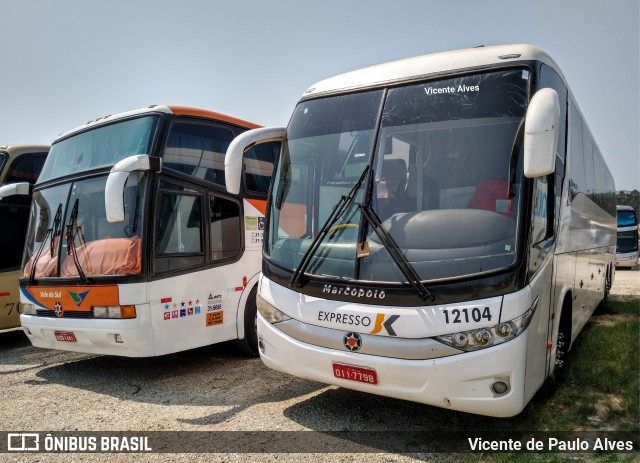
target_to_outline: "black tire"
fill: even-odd
[[[259,357],[257,329],[257,308],[256,304],[257,286],[254,286],[249,294],[245,308],[244,315],[244,331],[245,335],[243,339],[239,339],[235,342],[239,350],[244,353],[251,356]]]
[[[572,297],[570,293],[565,298],[562,309],[561,317],[558,329],[557,340],[556,364],[552,373],[547,378],[542,388],[545,396],[550,396],[554,394],[559,385],[563,383],[565,378],[565,371],[563,367],[566,363],[566,354],[570,347],[571,339]]]
[[[610,291],[612,285],[611,280],[611,271],[609,268],[605,273],[605,279],[603,283],[604,287],[603,298],[594,311],[594,315],[602,315],[607,313]]]

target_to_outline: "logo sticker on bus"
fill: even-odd
[[[207,312],[222,310],[222,296],[223,295],[219,294],[214,295],[210,294],[207,303],[208,301],[207,308]]]
[[[369,334],[377,334],[381,332],[383,327],[390,336],[397,336],[395,332],[392,327],[392,324],[400,318],[400,315],[391,315],[387,317],[383,314],[379,313],[376,317],[374,328]]]
[[[369,327],[373,324],[373,328],[369,333],[374,335],[380,333],[384,330],[389,336],[398,336],[392,326],[400,317],[400,315],[386,315],[382,313],[375,314],[375,319],[371,320],[373,316],[340,313],[323,311],[319,310],[317,320],[334,324],[339,324],[344,326],[365,327]]]
[[[79,293],[68,291],[69,296],[71,297],[78,307],[80,307],[89,293],[91,291],[89,290]]]
[[[54,312],[57,317],[62,317],[64,313],[64,311],[63,307],[61,303],[57,301],[54,305]]]
[[[210,312],[206,314],[206,325],[207,327],[224,324],[223,323],[223,318],[224,312],[222,311],[218,311],[216,312]]]
[[[245,229],[248,230],[258,230],[259,226],[258,217],[254,216],[246,216],[245,219]]]

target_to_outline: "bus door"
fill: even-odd
[[[241,205],[237,199],[221,195],[213,191],[167,179],[160,179],[155,214],[155,231],[153,235],[153,278],[148,287],[156,355],[177,350],[178,345],[182,346],[181,350],[236,338],[236,313],[239,299],[243,289],[242,267],[235,263],[242,255]]]
[[[529,330],[526,362],[527,366],[525,392],[525,396],[529,398],[537,391],[546,376],[549,350],[547,344],[549,337],[551,304],[552,288],[550,284],[553,275],[554,213],[554,206],[555,201],[553,186],[552,175],[534,178],[533,205],[529,267],[531,294],[531,301],[534,305],[535,310]]]

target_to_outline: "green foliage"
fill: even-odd
[[[632,207],[636,212],[636,213],[640,213],[640,191],[634,190],[630,192],[620,191],[617,192],[617,205],[624,205]]]

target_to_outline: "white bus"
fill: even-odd
[[[34,145],[13,144],[0,146],[0,329],[14,328],[20,326],[19,313],[19,291],[18,278],[28,222],[32,187],[37,179],[46,157],[49,149],[49,145]]]
[[[612,284],[615,253],[615,191],[613,179],[557,65],[545,52],[526,44],[471,49],[421,56],[350,72],[312,85],[298,102],[287,128],[260,129],[243,134],[231,144],[225,159],[228,191],[239,192],[243,150],[265,141],[283,141],[268,203],[263,265],[258,294],[258,332],[261,357],[267,366],[290,374],[351,389],[473,413],[504,417],[519,414],[557,365]]]
[[[234,339],[244,350],[257,356],[255,292],[259,273],[266,198],[277,148],[263,145],[246,154],[241,192],[233,195],[226,193],[224,179],[224,154],[233,137],[258,125],[213,112],[178,106],[155,106],[98,119],[56,138],[34,191],[21,279],[22,327],[35,347],[137,357],[161,355]]]

